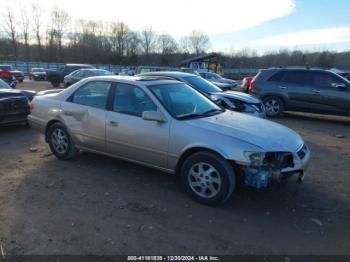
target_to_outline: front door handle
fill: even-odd
[[[312,92],[315,94],[320,94],[322,92],[320,90],[314,89]]]
[[[285,86],[279,86],[279,88],[285,90],[283,89],[287,89],[287,87]]]
[[[119,125],[118,122],[114,121],[110,121],[109,124],[112,126],[117,127]]]

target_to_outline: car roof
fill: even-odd
[[[182,78],[183,77],[189,77],[193,76],[198,77],[198,75],[193,74],[184,72],[176,71],[161,71],[159,72],[152,72],[140,74],[137,76],[159,76],[170,77],[174,78],[178,77]]]
[[[98,76],[90,78],[89,77],[89,81],[93,80],[108,81],[116,81],[130,84],[134,84],[146,86],[150,86],[157,85],[166,84],[183,83],[181,82],[173,79],[169,79],[160,77],[155,77],[149,76],[151,77],[143,76],[118,76],[113,75],[109,76]]]

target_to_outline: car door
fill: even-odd
[[[107,81],[90,81],[77,89],[67,101],[62,103],[61,108],[61,115],[74,141],[79,147],[102,152],[106,152],[105,140],[106,126],[105,122],[107,113],[106,109],[108,98],[112,83]]]
[[[162,168],[167,168],[167,158],[169,134],[169,130],[170,126],[169,121],[162,123],[147,121],[142,118],[143,111],[155,111],[159,110],[156,104],[142,88],[133,85],[122,83],[118,83],[114,89],[113,100],[110,110],[107,114],[106,128],[107,148],[108,152],[119,157]]]
[[[288,104],[288,109],[292,110],[309,111],[313,111],[313,107],[314,107],[313,103],[310,98],[311,93],[313,88],[311,84],[312,84],[311,76],[309,70],[286,70],[280,75],[281,79],[276,88],[277,88],[278,92],[282,93],[287,98]]]
[[[350,92],[349,83],[347,82],[339,76],[328,72],[323,72],[314,72],[312,75],[313,82],[312,83],[313,88],[311,98],[312,102],[317,106],[318,111],[322,113],[337,114],[346,114],[350,112]]]

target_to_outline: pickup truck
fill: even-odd
[[[94,69],[94,67],[90,65],[80,64],[67,64],[59,68],[59,70],[46,70],[46,80],[50,82],[55,87],[59,87],[61,83],[62,83],[65,76],[73,72],[74,71],[81,69]]]

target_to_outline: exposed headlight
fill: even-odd
[[[245,152],[244,154],[247,159],[251,164],[252,167],[258,167],[262,166],[265,158],[266,154],[261,152]]]
[[[216,102],[220,100],[220,97],[217,95],[213,95],[213,94],[209,96],[212,101]]]
[[[248,104],[245,104],[243,110],[241,111],[248,113],[255,113],[257,111],[256,107]]]

